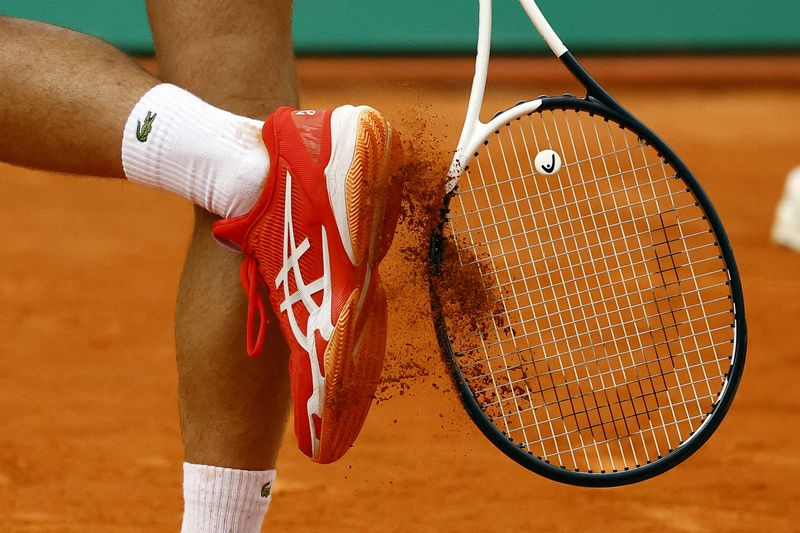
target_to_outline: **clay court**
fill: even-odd
[[[799,529],[800,405],[796,389],[800,370],[800,256],[772,245],[767,237],[787,171],[800,163],[800,59],[793,56],[774,57],[602,58],[586,61],[590,72],[679,152],[710,194],[730,235],[743,280],[750,339],[745,375],[728,417],[708,444],[678,468],[642,484],[616,489],[583,489],[559,485],[524,470],[497,451],[470,422],[444,375],[427,306],[427,281],[419,267],[409,267],[395,246],[382,270],[392,301],[386,390],[370,416],[356,446],[339,462],[328,467],[311,463],[297,449],[290,431],[278,462],[278,478],[265,529],[271,531],[791,531]],[[0,531],[177,531],[181,517],[181,450],[173,340],[174,300],[192,222],[192,208],[185,201],[118,181],[62,176],[0,166],[5,201],[0,220],[4,233],[0,274]],[[456,142],[469,90],[470,59],[382,60],[303,59],[299,65],[304,107],[319,107],[359,101],[385,110],[402,123],[419,125],[415,115],[433,113],[419,134],[438,140],[445,158]],[[526,96],[577,89],[552,60],[519,58],[500,61],[493,72],[487,109],[503,109]],[[419,238],[403,227],[399,245]]]

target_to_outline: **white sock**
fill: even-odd
[[[261,136],[263,122],[235,115],[206,103],[185,90],[170,84],[160,84],[148,91],[134,107],[126,123],[122,143],[122,163],[127,178],[131,181],[176,194],[222,217],[238,216],[250,210],[258,198],[269,168],[269,158]]]
[[[271,492],[275,478],[276,470],[258,471],[250,471],[183,463],[184,481],[183,489],[184,499],[184,511],[181,533],[216,533],[223,532],[244,533],[259,532],[264,518],[271,501]]]

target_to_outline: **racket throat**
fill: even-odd
[[[633,116],[590,76],[586,70],[572,53],[567,51],[559,58],[567,69],[571,72],[587,91],[587,97],[594,98],[628,118]]]

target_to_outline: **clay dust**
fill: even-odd
[[[448,369],[435,338],[429,291],[433,287],[448,321],[448,333],[461,339],[479,339],[495,313],[495,300],[486,286],[487,266],[470,252],[457,251],[451,242],[445,247],[440,276],[429,276],[429,261],[431,237],[441,217],[447,173],[453,151],[431,132],[443,130],[437,116],[420,104],[415,109],[404,111],[397,125],[402,134],[406,158],[399,174],[404,187],[399,226],[393,249],[394,261],[381,267],[382,276],[386,282],[390,309],[389,339],[384,368],[375,398],[380,401],[410,392],[421,385],[439,390],[452,388]]]

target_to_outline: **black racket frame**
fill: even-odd
[[[568,95],[541,98],[543,104],[534,113],[550,110],[572,110],[587,112],[613,122],[637,135],[640,140],[653,147],[676,171],[703,210],[719,244],[720,255],[727,267],[734,309],[735,346],[725,394],[716,401],[711,410],[709,417],[698,431],[686,438],[691,441],[643,465],[618,471],[587,472],[571,470],[551,463],[528,452],[499,429],[483,411],[461,372],[448,334],[440,300],[435,288],[436,280],[440,275],[447,239],[445,232],[450,202],[457,192],[457,188],[445,195],[440,217],[430,244],[429,267],[430,293],[435,329],[440,348],[447,363],[463,404],[475,424],[492,443],[515,462],[532,471],[557,482],[586,487],[614,487],[640,482],[665,472],[684,461],[704,444],[719,426],[730,406],[742,377],[746,355],[747,333],[742,289],[738,270],[730,242],[719,217],[708,196],[694,176],[680,158],[662,139],[624,108],[593,79],[571,53],[567,52],[560,58],[566,67],[587,90],[587,96],[583,99]]]

